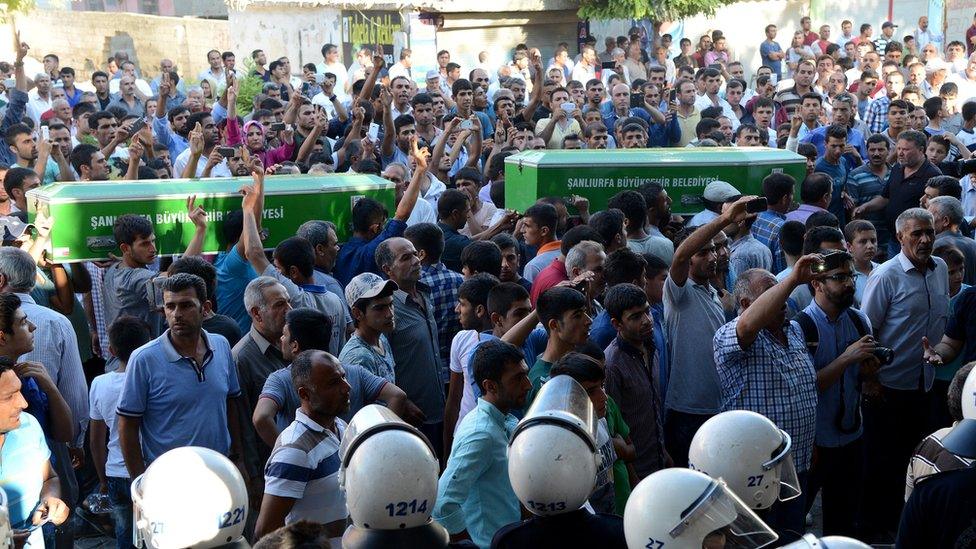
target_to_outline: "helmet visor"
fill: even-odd
[[[781,430],[783,438],[783,442],[771,458],[771,459],[762,465],[763,471],[770,471],[779,466],[779,476],[780,486],[779,501],[787,501],[796,498],[801,494],[800,484],[792,456],[792,441],[789,434]]]
[[[595,450],[597,437],[597,418],[592,402],[583,387],[568,375],[560,375],[552,378],[543,385],[525,416],[520,422],[512,438],[513,442],[520,431],[534,424],[541,423],[555,423],[571,430],[580,436]]]
[[[705,539],[705,545],[709,547],[741,548],[746,549],[763,547],[778,539],[777,534],[767,525],[721,481],[713,481],[705,490],[681,515],[681,519],[670,531],[670,536],[677,540],[685,530],[693,527],[700,531],[712,529]]]

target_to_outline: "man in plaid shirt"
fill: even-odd
[[[444,250],[444,237],[440,227],[430,223],[421,223],[408,227],[403,236],[413,243],[419,254],[422,264],[421,282],[430,288],[435,318],[438,326],[438,347],[444,371],[445,383],[450,379],[446,368],[450,361],[450,348],[453,337],[461,328],[455,308],[458,298],[458,290],[464,278],[458,273],[447,268],[441,261],[441,255]]]
[[[816,429],[817,390],[815,372],[801,329],[786,320],[786,299],[795,288],[808,283],[813,277],[812,267],[821,261],[821,255],[811,254],[800,258],[789,275],[778,284],[771,273],[756,268],[739,274],[733,296],[741,311],[740,316],[719,328],[714,337],[714,356],[722,393],[722,410],[750,410],[764,415],[790,434],[793,441],[793,457],[804,492],[812,455]],[[778,532],[804,532],[805,504],[802,496],[781,504],[771,524]]]
[[[905,86],[905,80],[903,75],[899,71],[895,71],[888,74],[885,78],[885,95],[875,100],[868,106],[865,118],[870,133],[879,133],[885,130],[887,126],[888,110],[892,100],[899,98]]]
[[[752,236],[771,250],[773,262],[773,273],[779,273],[787,267],[785,256],[780,245],[780,229],[786,221],[786,213],[792,204],[796,182],[792,176],[781,173],[775,173],[765,177],[762,183],[763,196],[767,198],[767,210],[759,213],[751,228]]]

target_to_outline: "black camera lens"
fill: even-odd
[[[882,347],[878,347],[873,351],[874,356],[878,359],[881,365],[885,365],[890,364],[893,360],[893,350],[890,348]]]

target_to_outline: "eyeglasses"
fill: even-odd
[[[824,280],[829,280],[842,283],[845,283],[849,281],[856,282],[858,274],[854,273],[836,273],[838,274],[828,275],[823,277]]]

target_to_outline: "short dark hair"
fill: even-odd
[[[375,223],[381,223],[388,215],[387,209],[383,204],[372,198],[366,197],[357,201],[352,210],[352,222],[354,231],[364,233],[368,231],[370,226]]]
[[[441,194],[438,200],[437,207],[438,219],[445,219],[451,216],[453,212],[463,210],[470,199],[466,193],[456,189],[448,189]]]
[[[783,198],[792,194],[796,184],[795,179],[790,175],[783,173],[772,173],[764,178],[762,182],[762,195],[766,197],[769,204],[775,204],[780,202]]]
[[[518,243],[513,236],[509,233],[502,232],[492,237],[491,241],[495,243],[501,251],[510,248],[515,248],[518,252]]]
[[[914,144],[919,150],[923,151],[926,149],[927,141],[926,135],[922,132],[914,130],[906,130],[899,134],[897,139],[900,141],[903,140]]]
[[[563,314],[567,312],[586,308],[587,304],[585,296],[577,290],[572,288],[556,286],[545,291],[540,295],[536,303],[538,313],[540,320],[548,331],[548,325],[551,320],[561,321]]]
[[[215,293],[217,272],[213,264],[205,260],[199,256],[186,256],[184,255],[172,263],[167,271],[169,275],[180,273],[187,273],[197,275],[205,282],[207,290],[207,299],[213,303]]]
[[[488,380],[500,382],[505,368],[509,364],[521,362],[524,358],[522,351],[515,346],[499,339],[490,339],[480,344],[476,349],[471,359],[471,363],[475,381],[482,392],[486,393],[484,382]]]
[[[935,245],[932,254],[933,256],[938,257],[944,260],[950,268],[964,266],[966,258],[962,251],[957,247],[951,244],[939,242]]]
[[[424,252],[427,259],[434,263],[438,262],[444,250],[445,245],[443,232],[438,225],[430,223],[418,223],[407,228],[404,233],[403,236],[412,242],[416,249]]]
[[[322,350],[316,349],[312,349],[303,351],[296,356],[291,365],[291,374],[292,384],[297,393],[300,387],[307,387],[310,378],[313,365],[316,357],[323,357],[328,361],[333,363],[338,362],[337,358]]]
[[[414,107],[421,104],[432,104],[433,102],[432,96],[426,92],[419,92],[411,99],[410,104]]]
[[[949,414],[953,421],[962,421],[964,418],[962,410],[962,401],[965,384],[974,367],[976,362],[971,362],[961,367],[954,375],[947,390],[947,402]],[[972,395],[966,395],[965,398],[969,398]]]
[[[554,206],[549,203],[538,202],[527,208],[523,216],[530,219],[541,228],[547,226],[550,230],[550,235],[555,239],[558,222],[558,215]]]
[[[394,124],[395,132],[398,134],[403,127],[417,124],[413,116],[409,114],[401,114],[394,119]]]
[[[116,318],[109,326],[107,330],[109,343],[115,355],[121,362],[126,363],[134,351],[152,340],[149,326],[142,319],[128,315],[123,315]]]
[[[603,381],[606,376],[605,371],[601,364],[596,360],[588,355],[580,352],[573,351],[565,355],[556,362],[552,367],[550,371],[550,378],[560,375],[566,375],[572,378],[579,383],[588,382],[596,382]]]
[[[876,133],[867,138],[866,145],[881,143],[885,144],[886,148],[890,148],[891,144],[889,140],[885,135],[881,133]]]
[[[647,297],[643,289],[631,283],[623,283],[611,287],[607,292],[605,299],[605,308],[611,319],[621,320],[622,316],[627,310],[647,304]]]
[[[848,136],[848,127],[838,124],[832,124],[826,128],[826,137],[828,138],[842,139],[846,140]]]
[[[571,249],[581,242],[587,240],[595,242],[605,246],[606,244],[600,234],[593,228],[587,225],[579,225],[567,231],[562,237],[560,245],[560,253],[565,257]]]
[[[460,91],[473,91],[473,87],[470,81],[462,78],[455,81],[452,86],[452,96],[456,97]]]
[[[333,326],[330,317],[318,310],[306,307],[293,309],[286,314],[285,322],[289,329],[291,339],[297,342],[301,351],[314,350],[328,351],[331,344],[332,330]]]
[[[629,227],[642,227],[646,224],[647,218],[647,203],[642,193],[634,190],[624,190],[614,195],[609,199],[607,207],[617,209],[621,211],[625,218]]]
[[[848,243],[852,242],[856,237],[857,233],[865,231],[878,231],[872,222],[862,219],[856,219],[846,224],[843,231],[845,239]]]
[[[922,108],[924,109],[926,116],[930,119],[937,117],[945,102],[943,98],[939,96],[935,96],[927,99],[923,102]]]
[[[646,259],[626,246],[622,248],[614,251],[607,256],[604,266],[604,279],[608,287],[623,283],[632,283],[640,279],[640,275],[644,272],[646,265]]]
[[[38,177],[34,170],[17,166],[9,168],[4,177],[3,184],[6,193],[10,196],[12,196],[12,189],[22,189],[27,179],[31,177]]]
[[[489,292],[486,303],[489,314],[498,314],[502,316],[507,314],[515,302],[525,300],[529,298],[529,293],[523,286],[515,282],[502,282],[492,288]]]
[[[82,170],[82,166],[91,167],[92,157],[99,152],[99,148],[87,143],[81,143],[73,149],[69,157],[70,162],[75,171],[80,175]]]
[[[669,264],[660,257],[650,253],[643,253],[642,256],[646,262],[645,271],[645,276],[649,278],[656,276],[662,272],[669,270]]]
[[[203,279],[196,275],[188,273],[178,273],[174,275],[164,278],[162,285],[163,291],[172,293],[181,292],[190,289],[194,290],[197,298],[202,306],[207,299],[207,290],[206,285]]]
[[[479,184],[483,184],[483,179],[481,171],[474,167],[466,166],[458,171],[455,175],[451,177],[451,182],[456,185],[458,180],[464,180],[473,181]]]
[[[813,253],[822,248],[824,242],[837,243],[845,241],[843,235],[838,228],[827,226],[818,226],[810,229],[805,233],[803,244],[802,253],[807,254]]]
[[[800,197],[802,202],[807,203],[812,203],[817,201],[832,190],[832,181],[829,175],[820,172],[816,172],[805,177],[801,185]]]
[[[967,121],[973,119],[976,115],[976,101],[966,101],[962,106],[961,110],[962,118]]]
[[[808,232],[811,228],[825,226],[840,229],[840,224],[839,220],[835,215],[828,211],[817,211],[810,215],[805,222],[805,226]]]
[[[146,238],[154,234],[152,223],[145,217],[132,214],[125,214],[116,218],[113,228],[113,235],[117,243],[131,245],[139,238]],[[10,173],[8,170],[8,177]]]
[[[502,259],[501,250],[498,245],[489,240],[480,240],[478,241],[473,241],[463,248],[460,257],[461,267],[467,266],[469,270],[475,273],[484,273],[496,277],[500,276]]]
[[[224,239],[224,244],[234,244],[239,241],[243,231],[243,211],[239,209],[230,211],[225,215],[221,233]]]
[[[293,236],[284,240],[275,247],[273,257],[280,263],[283,268],[288,269],[293,266],[296,267],[301,275],[307,277],[311,277],[314,269],[314,250],[308,240],[297,236]]]
[[[946,175],[932,177],[926,182],[926,187],[934,188],[938,190],[940,196],[951,196],[957,199],[961,200],[962,192],[962,187],[959,179]]]
[[[802,254],[804,238],[806,229],[802,222],[791,220],[784,223],[780,230],[780,244],[785,254],[793,256],[799,256]]]
[[[458,299],[464,299],[473,305],[481,305],[487,309],[488,300],[491,290],[501,283],[496,276],[482,272],[464,281],[458,288]]]
[[[92,82],[95,78],[101,77],[105,78],[108,81],[109,77],[107,73],[103,71],[96,71],[92,73],[91,78]]]
[[[618,235],[622,234],[624,226],[625,217],[621,210],[614,208],[609,208],[605,210],[599,211],[591,215],[587,224],[595,230],[600,235],[602,240],[605,244],[609,244]]]
[[[16,138],[23,134],[31,135],[32,133],[31,128],[23,123],[17,123],[10,126],[6,131],[4,135],[7,145],[12,146],[16,145]]]

